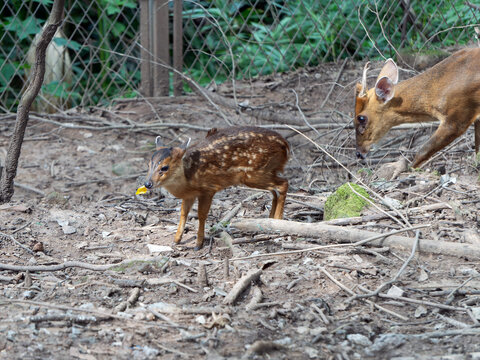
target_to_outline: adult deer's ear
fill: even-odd
[[[375,91],[378,100],[384,103],[386,103],[392,99],[394,95],[394,82],[388,77],[383,77],[379,79],[378,80],[375,86]]]

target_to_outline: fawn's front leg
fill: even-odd
[[[199,222],[195,250],[200,250],[203,246],[204,238],[205,224],[214,194],[207,194],[201,195],[198,199],[198,216]]]
[[[182,200],[181,209],[181,214],[176,234],[175,235],[174,242],[178,244],[181,240],[185,226],[187,219],[188,215],[195,200],[195,198],[187,198],[189,199],[184,199]]]

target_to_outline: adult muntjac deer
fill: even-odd
[[[367,90],[366,83],[367,63],[364,69],[362,83],[356,86],[355,120],[357,157],[364,159],[372,144],[385,135],[390,128],[399,124],[439,120],[440,124],[436,131],[426,144],[418,152],[413,163],[413,167],[417,167],[466,131],[471,124],[475,123],[475,153],[480,150],[480,48],[460,50],[428,70],[421,74],[397,84],[398,80],[398,69],[392,58],[386,61],[377,79],[375,87]]]
[[[211,129],[204,140],[193,146],[167,147],[162,145],[158,136],[156,142],[156,150],[150,161],[148,174],[144,186],[149,189],[162,186],[176,197],[182,199],[180,222],[174,240],[177,244],[181,240],[188,214],[196,198],[198,198],[198,215],[199,223],[195,251],[203,247],[205,222],[215,193],[230,186],[242,184],[254,188],[270,190],[273,195],[270,217],[279,219],[283,217],[284,205],[289,182],[276,174],[282,172],[288,159],[289,146],[286,140],[276,132],[256,127],[234,127],[224,129]]]

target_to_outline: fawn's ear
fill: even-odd
[[[186,150],[188,147],[191,141],[191,139],[189,136],[188,138],[184,143],[179,146],[181,149]]]
[[[157,136],[155,140],[155,143],[157,150],[162,147],[164,147],[163,143],[161,139],[161,136]]]

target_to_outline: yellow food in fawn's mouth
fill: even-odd
[[[146,187],[144,186],[142,186],[138,188],[136,192],[136,195],[143,194],[147,192],[148,191]]]

